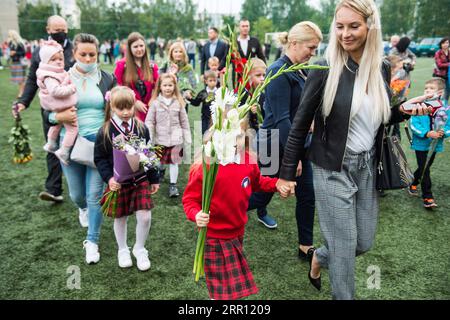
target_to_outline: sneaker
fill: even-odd
[[[277,222],[272,217],[267,214],[261,217],[258,217],[258,221],[260,222],[266,227],[270,229],[274,229],[277,228]]]
[[[438,206],[435,202],[433,198],[427,198],[423,200],[423,204],[425,208],[430,209],[438,207]]]
[[[411,185],[408,189],[408,193],[413,196],[418,196],[419,194],[418,190],[418,186],[416,185]]]
[[[54,143],[48,142],[43,146],[43,148],[44,150],[49,153],[53,153],[58,150],[58,145]]]
[[[55,155],[61,162],[62,163],[67,166],[69,164],[69,160],[70,154],[61,148],[54,152]]]
[[[169,187],[169,197],[172,198],[180,196],[179,191],[176,185],[174,184],[170,184]]]
[[[79,209],[79,221],[80,225],[84,228],[87,228],[88,226],[88,210],[87,208],[85,209]]]
[[[0,70],[4,70],[4,67],[2,66],[0,66]]]
[[[46,191],[39,193],[39,198],[44,201],[52,201],[56,203],[60,203],[63,202],[64,199],[62,195],[56,196]]]
[[[120,268],[129,268],[133,265],[129,248],[125,248],[125,249],[118,250],[118,263]]]
[[[146,271],[150,269],[151,263],[148,257],[148,251],[144,248],[138,250],[134,248],[133,249],[133,254],[136,259],[137,263],[137,266],[140,271]]]
[[[98,249],[98,245],[90,241],[86,240],[83,242],[83,246],[86,251],[86,263],[89,264],[94,264],[98,263],[100,259],[100,255]]]

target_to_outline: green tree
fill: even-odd
[[[449,36],[450,30],[450,21],[449,16],[450,0],[417,0],[418,10],[416,28],[415,32],[417,37]]]
[[[381,14],[381,18],[383,34],[389,36],[395,34],[400,34],[398,35],[406,34],[413,28],[414,18],[414,11],[416,0],[404,0],[400,1],[396,0],[384,0],[380,10]]]
[[[241,12],[241,17],[248,19],[252,25],[253,24],[256,23],[260,17],[268,17],[269,7],[269,0],[246,0],[243,4]]]
[[[265,43],[265,34],[268,33],[273,32],[274,28],[272,20],[269,19],[265,17],[259,17],[257,21],[251,25],[251,34],[256,37],[258,38],[261,43],[261,44]]]
[[[31,40],[38,39],[46,37],[46,22],[47,18],[53,15],[53,9],[52,5],[47,3],[39,2],[36,6],[29,3],[27,3],[21,7],[18,15],[20,32],[21,36],[25,39]]]

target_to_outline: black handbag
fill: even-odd
[[[399,139],[396,135],[388,135],[385,130],[382,145],[381,154],[377,168],[377,173],[376,186],[377,190],[391,190],[407,188],[413,183],[414,176],[412,171],[408,165],[406,156],[401,146]]]

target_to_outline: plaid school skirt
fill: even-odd
[[[131,215],[137,211],[142,210],[151,210],[154,206],[151,196],[150,185],[146,178],[144,181],[137,184],[122,184],[118,194],[117,203],[116,213],[114,218],[119,218]],[[106,189],[100,202],[102,206],[106,199],[105,195],[110,191],[109,186]],[[114,217],[111,209],[107,214],[108,217]]]
[[[217,300],[233,300],[242,298],[257,293],[258,289],[243,252],[243,237],[231,239],[215,239],[207,238],[206,242],[204,262],[205,260],[205,276],[210,298]]]
[[[16,84],[20,84],[25,82],[26,80],[26,66],[22,65],[21,62],[15,62],[10,66],[11,76],[10,81]]]
[[[160,152],[160,160],[161,164],[181,164],[183,157],[183,150],[182,145],[178,146],[173,146],[169,147],[163,146],[159,146],[162,148]]]

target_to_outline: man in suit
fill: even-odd
[[[48,175],[45,184],[45,190],[39,194],[39,199],[47,201],[52,201],[57,203],[63,201],[62,190],[62,172],[59,160],[53,153],[47,153],[47,165]],[[72,67],[75,62],[73,56],[73,46],[67,35],[68,31],[67,23],[64,18],[55,15],[48,18],[46,30],[50,39],[54,40],[62,46],[64,51],[64,59],[65,65],[64,69],[67,71]],[[36,72],[39,66],[40,61],[39,52],[39,48],[37,48],[32,56],[30,69],[23,94],[18,100],[17,104],[19,113],[29,107],[38,90]],[[43,121],[44,135],[46,140],[50,125],[44,116],[44,109],[41,108],[41,112]]]
[[[240,32],[239,36],[237,39],[239,52],[242,58],[244,58],[248,60],[252,58],[256,57],[266,62],[266,59],[261,45],[258,39],[250,36],[250,22],[246,19],[242,19],[239,24],[239,28]]]
[[[209,40],[203,48],[201,55],[201,74],[203,75],[205,71],[209,69],[208,66],[208,58],[215,56],[220,60],[220,66],[219,70],[223,69],[226,64],[226,59],[228,52],[228,46],[226,43],[219,39],[219,33],[216,27],[211,27],[208,31],[208,36]]]

